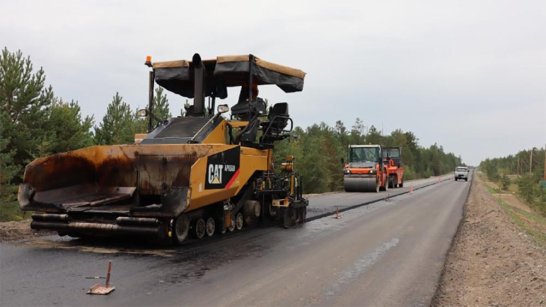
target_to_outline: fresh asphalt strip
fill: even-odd
[[[364,202],[359,204],[353,205],[322,213],[305,219],[305,222],[309,222],[318,219],[335,214],[337,210],[337,212],[342,212],[350,210],[367,205],[393,198],[406,194],[410,193],[412,191],[408,190],[409,191],[398,192],[392,195],[388,194],[388,197],[384,197],[377,199],[369,201]],[[418,190],[437,184],[441,182],[452,180],[451,178],[444,178],[444,179],[423,185],[424,186],[414,187],[413,191]]]

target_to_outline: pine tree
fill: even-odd
[[[93,145],[93,136],[90,130],[93,125],[93,116],[87,116],[82,119],[80,106],[74,101],[66,103],[58,99],[51,107],[49,114],[49,118],[47,125],[48,138],[52,141],[47,149],[48,153],[55,153],[67,151]]]
[[[15,150],[7,150],[7,146],[10,142],[10,136],[5,133],[4,127],[3,123],[7,122],[8,118],[7,114],[0,107],[0,185],[0,221],[5,221],[14,219],[19,212],[16,196],[17,186],[11,183],[13,180],[20,171],[20,167],[14,164],[14,160]]]
[[[129,105],[122,99],[124,98],[117,93],[113,97],[112,102],[108,105],[106,113],[98,127],[95,127],[95,143],[107,145],[116,144],[126,144],[134,142],[135,126],[135,117],[131,110]]]
[[[11,137],[0,153],[13,152],[13,165],[21,167],[38,156],[38,147],[44,144],[47,132],[46,125],[48,118],[48,110],[53,102],[54,96],[51,86],[45,88],[45,71],[41,68],[35,73],[30,57],[24,58],[21,50],[13,53],[4,48],[0,57],[0,107],[5,115],[1,122],[3,133]],[[20,181],[21,173],[16,174],[15,182]]]
[[[384,143],[384,139],[380,132],[376,129],[374,125],[372,125],[369,129],[368,133],[366,136],[366,140],[368,144],[382,144]]]
[[[365,127],[364,123],[361,119],[357,117],[353,126],[352,127],[349,138],[349,143],[352,144],[365,144]]]
[[[164,89],[161,87],[157,87],[155,90],[154,100],[153,113],[158,119],[162,120],[166,120],[172,117],[170,111],[169,103],[166,94],[164,93]],[[155,121],[154,125],[158,123],[156,122]]]
[[[171,118],[170,108],[167,97],[162,86],[155,89],[153,101],[153,107],[152,114],[157,118],[152,118],[152,130],[156,127],[162,122]],[[134,127],[136,133],[148,133],[148,118],[139,118],[135,115],[138,110],[135,110]]]
[[[13,163],[14,160],[15,150],[7,150],[7,147],[11,140],[11,137],[6,133],[4,129],[4,125],[0,125],[0,185],[0,194],[2,194],[6,186],[10,184],[12,180],[19,171],[19,167]],[[8,119],[6,114],[0,108],[0,123],[5,123]]]

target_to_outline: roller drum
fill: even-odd
[[[345,191],[350,192],[365,192],[376,191],[376,177],[370,177],[344,176],[344,187]]]

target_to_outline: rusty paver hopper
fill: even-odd
[[[24,182],[20,187],[18,198],[22,209],[41,212],[33,215],[32,227],[39,229],[52,229],[75,236],[105,232],[155,234],[160,232],[158,218],[179,215],[187,206],[186,197],[188,192],[191,168],[198,158],[204,157],[213,150],[213,146],[184,144],[160,144],[154,146],[130,145],[94,146],[35,160],[26,167]],[[72,220],[76,220],[77,216],[103,216],[96,223],[91,220],[69,223],[69,215],[73,215]],[[108,213],[115,213],[110,215],[115,219],[104,223],[108,218]]]

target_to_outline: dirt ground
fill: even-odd
[[[38,233],[31,230],[30,225],[30,220],[28,219],[26,220],[20,221],[0,222],[0,242],[4,242],[11,241],[27,239],[33,238],[38,236],[49,235],[53,233],[43,231]]]
[[[479,176],[475,176],[470,196],[465,208],[465,215],[447,259],[445,268],[437,294],[433,302],[433,306],[546,306],[546,249],[538,244],[512,221],[510,216],[500,206],[494,196],[490,194]],[[526,205],[513,196],[501,197],[508,205],[527,211],[531,211]]]

